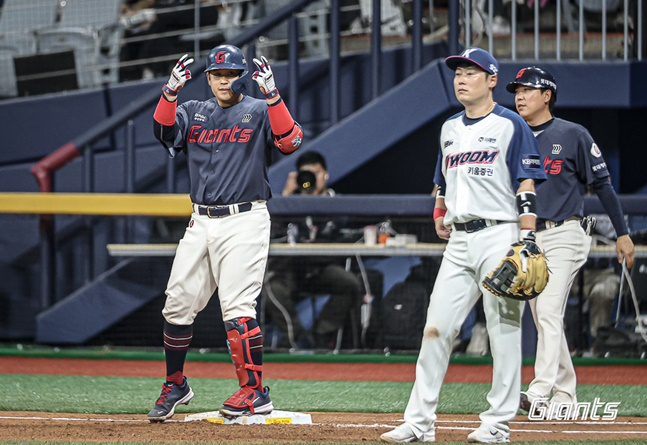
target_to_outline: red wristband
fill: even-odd
[[[436,220],[437,218],[444,217],[447,212],[447,210],[446,209],[438,208],[434,208],[433,219]]]
[[[272,132],[276,135],[284,135],[292,130],[295,123],[283,100],[281,100],[276,103],[268,106],[268,113]]]
[[[160,124],[166,126],[173,126],[175,123],[176,112],[177,106],[177,101],[169,102],[163,95],[159,101],[154,113],[154,120]]]

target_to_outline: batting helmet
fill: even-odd
[[[537,67],[533,66],[531,67],[522,68],[517,74],[515,80],[511,82],[506,86],[506,90],[511,93],[515,93],[517,85],[521,85],[541,89],[548,89],[553,92],[553,96],[556,100],[557,90],[557,85],[552,75],[546,71]]]
[[[244,92],[247,86],[245,75],[249,72],[246,60],[241,50],[235,46],[231,45],[220,45],[211,50],[207,57],[205,72],[222,69],[228,69],[241,70],[242,72],[239,78],[235,80],[231,83],[231,88],[235,93],[239,94]]]

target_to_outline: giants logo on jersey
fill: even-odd
[[[561,159],[551,160],[550,157],[546,156],[543,163],[546,174],[553,175],[557,175],[561,172],[564,161]]]
[[[448,155],[446,159],[446,166],[448,169],[457,167],[461,165],[470,164],[493,164],[499,154],[499,151],[482,150],[476,151],[464,152],[451,155]]]
[[[253,133],[254,129],[241,129],[236,124],[233,128],[217,129],[203,129],[203,127],[199,125],[195,125],[190,127],[187,139],[187,143],[198,143],[203,144],[232,142],[243,143],[249,142]]]

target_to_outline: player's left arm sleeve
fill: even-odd
[[[588,131],[584,127],[580,127],[580,133],[577,139],[578,143],[576,157],[577,166],[576,167],[581,180],[586,184],[591,184],[602,179],[606,181],[609,174],[608,168],[601,152],[599,148]]]
[[[303,132],[299,124],[295,122],[282,99],[268,106],[268,114],[273,135],[274,143],[281,152],[285,154],[289,154],[294,152],[301,146],[303,139]]]
[[[443,190],[443,196],[446,189],[446,183],[445,178],[442,172],[442,164],[443,160],[442,155],[442,149],[439,149],[438,153],[438,157],[435,169],[434,182],[439,188]]]
[[[624,217],[620,202],[615,192],[608,176],[601,179],[597,179],[593,184],[593,189],[599,198],[611,221],[618,237],[629,233]]]
[[[542,182],[546,179],[546,175],[542,165],[539,150],[536,139],[532,132],[525,122],[521,118],[518,120],[513,120],[514,130],[506,156],[506,160],[510,173],[511,184],[519,186],[524,179],[533,179],[535,184]]]

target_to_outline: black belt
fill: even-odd
[[[536,231],[540,231],[557,227],[562,226],[565,222],[572,221],[580,221],[580,217],[574,216],[563,220],[558,221],[542,220],[537,220],[536,225]]]
[[[483,229],[487,227],[498,225],[498,224],[507,223],[508,221],[491,220],[481,219],[477,219],[479,220],[474,220],[463,223],[454,223],[455,230],[460,231],[464,231],[470,233],[478,231]]]
[[[219,218],[236,214],[246,212],[252,209],[252,202],[247,202],[248,203],[217,206],[206,206],[194,204],[194,209],[198,214],[207,216],[211,218]]]

